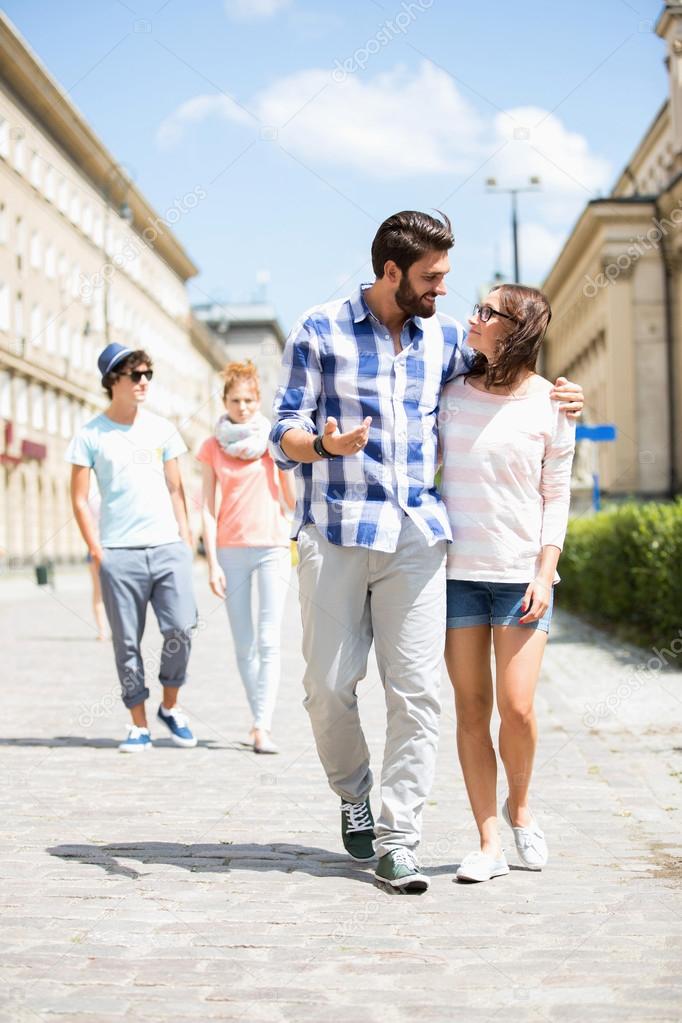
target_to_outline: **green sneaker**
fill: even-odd
[[[341,801],[342,833],[343,844],[350,857],[359,862],[371,860],[375,857],[373,842],[375,837],[374,828],[374,823],[369,800],[356,803]]]
[[[381,857],[374,873],[375,878],[384,883],[405,892],[422,893],[428,889],[430,881],[417,864],[414,854],[406,848],[398,848],[390,851]]]

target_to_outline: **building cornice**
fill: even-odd
[[[637,147],[632,156],[619,175],[613,187],[612,194],[616,195],[622,190],[628,188],[632,183],[631,175],[636,173],[651,151],[656,145],[669,126],[670,114],[670,101],[666,99],[659,110]]]
[[[605,225],[615,225],[629,223],[634,219],[640,219],[645,222],[655,215],[656,200],[655,196],[629,196],[596,199],[589,202],[578,219],[542,286],[542,290],[546,292],[551,299],[556,295],[562,282],[566,281],[574,269],[584,257],[591,241],[599,228]]]
[[[34,52],[5,14],[0,12],[0,77],[32,115],[38,124],[78,167],[104,199],[111,187],[112,171],[125,182],[125,199],[133,214],[133,228],[140,235],[149,227],[154,227],[155,239],[150,246],[184,282],[198,273],[198,269],[170,230],[136,187],[121,171],[114,158]]]

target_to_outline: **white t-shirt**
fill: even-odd
[[[537,575],[543,545],[563,546],[569,513],[571,468],[575,441],[575,425],[549,396],[552,385],[540,377],[533,378],[527,395],[509,396],[481,391],[461,377],[446,385],[440,398],[439,433],[443,457],[442,492],[454,538],[447,555],[447,578],[490,582],[529,582]]]
[[[156,546],[181,539],[165,478],[164,463],[184,453],[187,449],[175,426],[167,420],[145,410],[139,410],[132,425],[118,424],[102,413],[86,423],[73,438],[64,458],[72,464],[91,467],[95,473],[101,497],[100,540],[103,547],[141,547]]]

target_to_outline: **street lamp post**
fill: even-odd
[[[511,219],[514,281],[519,284],[521,278],[519,256],[518,231],[518,208],[517,197],[520,192],[530,192],[539,191],[541,187],[540,177],[531,176],[528,185],[510,188],[498,185],[496,178],[487,178],[486,187],[489,192],[505,193],[511,195],[511,205],[512,215]]]
[[[130,185],[130,178],[121,166],[113,164],[107,175],[103,192],[105,201],[105,215],[102,242],[102,248],[105,266],[108,258],[107,247],[107,241],[109,222],[109,215],[112,210],[129,225],[133,222],[133,213],[126,200]],[[110,281],[110,273],[104,272],[103,312],[105,339],[107,346],[110,342],[110,320],[109,315]],[[118,184],[117,191],[121,197],[118,205],[114,207],[114,181]]]

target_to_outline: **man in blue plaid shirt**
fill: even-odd
[[[312,308],[294,326],[285,348],[281,381],[275,397],[271,442],[278,465],[297,474],[297,501],[293,536],[298,538],[300,599],[302,608],[305,700],[320,757],[332,789],[341,799],[342,838],[347,852],[358,862],[380,857],[374,876],[385,883],[405,891],[425,891],[430,882],[414,858],[421,834],[421,813],[433,779],[438,734],[439,690],[445,635],[445,547],[452,538],[447,516],[434,482],[438,456],[437,413],[441,389],[447,381],[465,372],[473,355],[460,323],[436,311],[436,298],[446,294],[444,279],[450,268],[448,253],[454,242],[449,221],[409,210],[390,217],[380,226],[371,248],[375,281],[348,298]],[[369,800],[373,779],[357,706],[357,684],[365,675],[373,640],[387,705],[387,733],[381,783],[381,813],[375,827]],[[567,383],[554,395],[581,407],[582,390]]]

